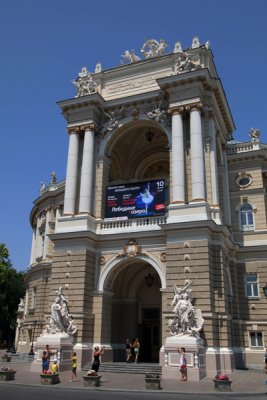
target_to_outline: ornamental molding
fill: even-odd
[[[144,255],[146,254],[141,251],[141,246],[137,244],[138,243],[134,240],[130,240],[127,245],[124,246],[123,251],[123,252],[118,254],[116,257],[134,257],[138,255]]]

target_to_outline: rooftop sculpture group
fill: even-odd
[[[205,45],[201,45],[198,37],[194,37],[192,41],[191,49],[184,51],[182,48],[181,42],[176,42],[173,51],[173,53],[177,54],[177,58],[175,58],[174,73],[177,74],[201,68],[199,58],[197,54],[192,54],[192,50],[202,47],[208,49],[210,48],[210,44],[208,40]],[[99,81],[96,80],[95,75],[102,72],[102,67],[99,62],[96,66],[94,74],[89,72],[86,67],[83,67],[77,78],[72,81],[77,90],[77,94],[76,97],[80,97],[92,94],[97,92],[97,88]],[[165,54],[166,50],[169,46],[165,40],[161,38],[158,42],[156,39],[150,39],[145,42],[140,51],[144,59],[149,59],[160,56]],[[129,50],[125,50],[121,57],[121,64],[133,63],[141,61],[141,57],[135,54],[135,49]]]
[[[183,288],[179,288],[173,283],[174,293],[174,297],[171,306],[175,308],[173,308],[174,318],[168,320],[168,324],[170,331],[170,335],[176,335],[180,336],[185,335],[193,336],[200,339],[200,333],[199,333],[203,326],[204,320],[201,313],[200,309],[195,309],[192,304],[191,299],[192,294],[192,290],[190,287],[192,283],[190,280]]]

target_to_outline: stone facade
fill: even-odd
[[[67,167],[66,180],[58,183],[54,181],[43,188],[34,203],[30,218],[33,229],[31,261],[27,277],[27,289],[24,312],[20,316],[17,349],[28,352],[33,339],[41,335],[49,317],[49,310],[59,286],[63,287],[68,294],[70,311],[78,328],[74,343],[80,367],[91,361],[93,345],[105,345],[106,349],[101,362],[125,360],[125,338],[139,337],[141,341],[141,361],[164,362],[164,343],[169,334],[167,322],[172,313],[170,305],[173,294],[173,283],[182,287],[188,279],[192,281],[194,307],[201,309],[205,321],[201,336],[204,341],[205,365],[207,375],[214,376],[218,369],[229,371],[237,367],[261,367],[267,332],[266,314],[267,300],[263,293],[266,280],[267,263],[266,188],[267,146],[261,143],[258,135],[245,144],[232,141],[232,133],[235,128],[224,92],[216,71],[211,51],[207,45],[195,45],[186,52],[158,53],[149,59],[129,58],[129,64],[91,74],[83,69],[74,84],[79,88],[77,97],[58,103],[67,124],[70,139]],[[166,181],[166,212],[162,215],[151,215],[138,218],[105,218],[106,187],[161,179]],[[144,279],[150,274],[154,278],[150,288]],[[80,85],[90,79],[89,89],[85,92]]]

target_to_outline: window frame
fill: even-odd
[[[257,348],[264,348],[264,341],[263,332],[261,331],[249,331],[249,347],[254,349]],[[252,345],[252,334],[255,334],[255,345]],[[261,344],[259,344],[258,337],[261,337]]]
[[[255,226],[254,209],[252,204],[250,203],[242,203],[239,210],[239,219],[240,229],[242,232],[253,231],[255,230]],[[252,223],[249,223],[249,213],[252,218]],[[246,221],[246,223],[243,223],[243,219],[242,217],[244,214]],[[246,208],[244,207],[249,207],[249,210],[242,210],[242,208]]]
[[[245,289],[246,297],[250,299],[260,298],[259,291],[259,284],[258,275],[255,273],[249,273],[245,275]],[[256,277],[256,281],[254,283],[253,281],[249,282],[248,279],[248,278],[252,276],[254,276]],[[250,286],[251,290],[251,295],[248,294],[249,290],[248,289],[248,285]],[[255,295],[255,292],[254,287],[258,288],[257,289],[257,295]]]

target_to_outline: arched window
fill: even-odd
[[[240,220],[241,230],[244,231],[254,230],[254,214],[252,205],[248,203],[244,204],[243,204],[240,209]]]

